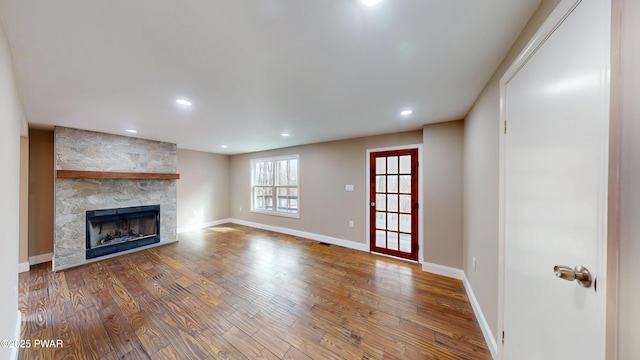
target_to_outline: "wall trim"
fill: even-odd
[[[17,313],[15,330],[14,331],[14,336],[12,340],[19,340],[20,338],[21,330],[22,318],[22,314],[18,309]],[[12,347],[11,355],[10,359],[17,360],[18,358],[18,351],[19,347],[15,346]]]
[[[422,269],[423,271],[455,279],[459,280],[463,280],[464,276],[464,271],[461,269],[451,267],[428,262],[424,262],[422,265]]]
[[[369,250],[366,244],[353,242],[348,240],[317,234],[286,228],[263,224],[233,218],[228,222],[246,226],[265,230],[272,231],[295,236],[306,238],[314,240],[344,247],[362,251],[369,252]]]
[[[53,253],[44,253],[46,254],[42,254],[29,257],[29,263],[30,265],[34,265],[52,261],[53,255]]]
[[[498,346],[496,340],[484,315],[479,303],[476,298],[469,281],[464,272],[462,273],[463,277],[462,280],[470,302],[479,325],[492,356],[493,360],[498,358]]]
[[[23,262],[18,264],[18,271],[19,273],[28,272],[30,269],[30,264],[27,260],[27,262]]]
[[[476,298],[470,283],[465,273],[462,269],[455,268],[438,264],[425,262],[421,265],[423,271],[459,280],[461,280],[463,284],[473,310],[484,337],[493,359],[498,359],[498,350],[497,343],[478,301]]]
[[[216,220],[204,223],[190,225],[182,227],[178,227],[177,229],[177,233],[183,233],[195,230],[211,227],[228,223],[232,222],[232,218],[228,218],[224,219]]]
[[[80,266],[123,255],[152,248],[171,244],[179,242],[177,239],[168,241],[152,244],[120,252],[114,253],[96,258],[86,260],[78,263],[67,265],[55,266],[55,261],[52,265],[53,271],[59,271]]]

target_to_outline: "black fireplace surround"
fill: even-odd
[[[160,242],[160,205],[143,206],[111,209],[94,210],[86,212],[86,260],[139,247]]]

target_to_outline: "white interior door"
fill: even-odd
[[[605,355],[607,194],[609,127],[610,2],[602,0],[564,1],[566,19],[555,16],[559,24],[532,54],[503,86],[504,111],[507,121],[507,129],[503,145],[503,196],[503,245],[504,255],[502,328],[504,332],[503,359],[604,359]],[[587,289],[576,282],[560,279],[554,275],[554,265],[585,266],[596,281]]]

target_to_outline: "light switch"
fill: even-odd
[[[346,185],[345,188],[346,191],[350,191],[350,192],[354,191],[354,185]]]

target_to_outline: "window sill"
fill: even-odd
[[[254,209],[251,209],[250,212],[253,213],[283,217],[300,219],[300,214],[298,213],[293,214],[291,213],[287,213],[271,211],[266,211]]]

